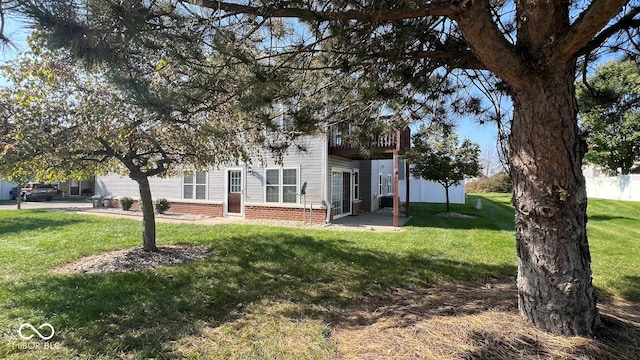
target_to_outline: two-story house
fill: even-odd
[[[259,161],[249,164],[229,164],[202,172],[185,171],[180,177],[150,179],[153,198],[167,198],[172,204],[172,211],[221,217],[240,217],[248,219],[270,219],[324,222],[375,208],[380,196],[371,184],[371,161],[362,156],[360,150],[344,143],[340,131],[329,131],[323,135],[305,137],[302,142],[305,152],[291,151],[284,156],[280,165],[272,158],[267,158],[266,163]],[[137,183],[128,178],[113,174],[105,176],[95,176],[95,194],[117,198],[125,196],[139,198]],[[377,158],[392,158],[410,146],[410,129],[398,133],[373,137],[370,144]]]

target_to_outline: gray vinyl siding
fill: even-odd
[[[331,171],[332,168],[336,168],[351,169],[358,168],[358,162],[353,160],[337,156],[330,155],[328,161],[328,166],[330,171],[329,172]],[[328,180],[330,180],[331,176],[330,172],[328,175]]]
[[[103,176],[96,176],[95,187],[95,194],[105,196],[113,196],[118,198],[128,196],[138,200],[140,196],[137,183],[131,179],[127,177],[120,176],[116,174],[110,174]],[[153,199],[161,198],[165,198],[171,201],[176,201],[183,200],[182,176],[176,176],[167,178],[153,177],[149,179]],[[213,170],[208,172],[208,185],[207,201],[223,201],[223,192],[219,192],[212,188],[212,184],[223,183],[224,179],[223,177],[224,173],[220,170]]]
[[[282,164],[277,164],[274,158],[268,155],[255,157],[251,164],[221,166],[208,171],[208,196],[207,201],[216,202],[224,202],[226,198],[226,172],[230,169],[243,169],[245,203],[265,203],[265,178],[266,169],[289,168],[298,169],[298,194],[300,191],[303,183],[307,181],[307,205],[322,205],[324,198],[323,188],[327,184],[322,180],[326,173],[325,163],[326,139],[323,135],[303,139],[300,144],[307,151],[301,151],[292,148],[283,158]],[[99,195],[120,197],[127,196],[137,199],[139,195],[137,184],[129,178],[113,174],[103,176],[96,176],[95,193]],[[153,198],[165,198],[169,200],[183,200],[182,175],[169,178],[151,178],[150,181]],[[299,196],[297,204],[303,204]],[[352,168],[350,159],[347,167]]]
[[[304,182],[307,182],[306,195],[307,204],[321,205],[323,198],[322,183],[323,171],[323,152],[326,151],[324,137],[307,137],[301,143],[306,151],[299,151],[295,149],[291,149],[284,157],[281,165],[276,163],[275,159],[269,156],[267,158],[266,164],[262,164],[259,160],[254,161],[251,166],[252,170],[252,174],[247,173],[246,190],[246,202],[251,203],[265,203],[265,175],[267,169],[290,168],[298,169],[298,176],[299,180],[298,189],[298,194]],[[297,203],[302,203],[300,197]]]
[[[217,169],[213,169],[209,171],[208,184],[208,200],[216,202],[223,202],[225,199],[225,174],[224,169],[221,168]]]
[[[95,191],[96,195],[122,197],[126,196],[138,199],[140,197],[137,183],[128,177],[123,177],[116,174],[110,174],[105,176],[96,176],[96,187]],[[181,178],[149,178],[151,188],[152,198],[180,199],[181,195]]]

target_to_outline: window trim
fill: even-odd
[[[360,200],[360,178],[359,169],[353,169],[352,174],[352,181],[353,191],[352,189],[353,195],[353,200]]]
[[[382,173],[379,173],[378,176],[378,194],[379,196],[383,196],[383,178]]]
[[[269,167],[265,168],[264,175],[263,198],[265,204],[300,204],[300,200],[298,196],[300,188],[300,166],[292,166],[290,167]],[[296,202],[284,202],[284,187],[292,187],[295,185],[289,184],[284,185],[284,170],[296,170],[296,181],[295,186]],[[267,201],[267,187],[274,187],[277,185],[267,185],[267,171],[273,171],[278,170],[278,202],[271,201]]]
[[[388,195],[393,194],[393,182],[391,173],[386,175],[387,185],[387,190],[386,194]]]
[[[292,118],[288,112],[289,108],[285,104],[278,102],[273,107],[274,116],[272,120],[272,123],[279,128],[282,132],[290,132],[295,130],[295,125]]]
[[[181,179],[181,199],[186,200],[209,200],[209,175],[208,171],[201,171],[189,170],[182,173]],[[200,199],[196,198],[197,190],[196,190],[198,185],[205,185],[205,199]],[[189,198],[185,197],[185,185],[189,185],[192,186],[192,197]],[[197,183],[197,173],[204,173],[205,181],[204,183]],[[187,173],[192,173],[193,182],[189,183],[185,183],[185,178]]]

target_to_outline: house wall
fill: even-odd
[[[245,218],[250,219],[267,219],[282,220],[311,222],[311,218],[313,218],[313,223],[324,223],[326,218],[326,208],[323,206],[312,206],[308,204],[306,208],[302,206],[297,207],[285,206],[271,206],[263,204],[259,205],[255,205],[249,205],[245,207]]]
[[[361,211],[370,212],[372,208],[372,188],[371,184],[372,172],[372,162],[369,160],[359,160],[358,163],[360,174],[360,198],[362,201],[359,205]]]
[[[83,190],[87,189],[93,192],[95,189],[94,179],[86,179],[82,181],[78,181],[80,195],[78,196],[83,196]],[[70,192],[71,185],[71,181],[65,181],[63,182],[58,182],[54,184],[58,187],[58,189],[64,192],[65,196],[71,196],[71,190]]]
[[[16,184],[8,181],[0,180],[0,200],[6,200],[10,199],[10,191],[12,187],[16,186]]]
[[[208,173],[207,200],[183,199],[183,191],[182,176],[166,178],[151,178],[150,182],[153,199],[165,198],[172,203],[171,211],[201,214],[213,216],[224,216],[226,211],[227,181],[226,174],[229,169],[238,169],[243,171],[243,201],[245,218],[264,219],[302,220],[309,217],[312,205],[314,222],[324,222],[326,215],[324,201],[326,194],[326,141],[324,137],[308,137],[299,142],[306,151],[291,150],[283,156],[282,164],[278,164],[271,156],[256,156],[250,164],[242,164],[235,166],[222,166],[218,169],[211,169]],[[296,203],[265,203],[265,175],[267,169],[276,169],[281,167],[298,169],[298,194],[306,181],[306,205],[307,213],[303,212],[305,198],[299,195]],[[125,196],[140,199],[137,184],[127,177],[111,174],[106,176],[97,176],[95,181],[96,195],[119,198]],[[116,201],[112,206],[118,206]]]
[[[381,208],[380,199],[383,196],[388,196],[393,195],[386,192],[385,180],[389,174],[393,176],[393,160],[371,160],[371,174],[370,183],[371,193],[369,198],[370,202],[370,211],[375,211]],[[379,175],[382,174],[383,180],[383,190],[380,194],[379,183]]]
[[[171,203],[170,211],[172,212],[189,214],[211,216],[215,217],[219,217],[223,216],[223,204],[207,203],[189,203],[176,201]],[[119,199],[115,198],[111,201],[110,206],[115,208],[119,208],[120,204]],[[130,210],[140,210],[139,202],[135,200]]]
[[[444,187],[437,183],[410,176],[410,202],[423,202],[446,203],[446,196]],[[371,173],[372,195],[372,209],[376,210],[379,205],[378,174],[382,173],[384,180],[388,174],[393,175],[393,160],[373,160]],[[465,204],[465,198],[464,183],[458,186],[453,186],[449,188],[450,203],[461,204]],[[401,160],[399,166],[399,198],[401,202],[406,202],[406,164]],[[389,195],[383,192],[382,196]]]
[[[328,196],[327,203],[331,206],[331,178],[333,169],[338,169],[349,170],[360,169],[360,162],[357,160],[353,160],[345,158],[339,156],[329,155],[328,158],[328,167],[326,177],[326,189]],[[354,201],[352,205],[352,214],[356,214],[363,210],[362,205],[362,201]],[[360,178],[360,188],[367,185],[363,180],[362,175]],[[352,181],[352,187],[353,185],[353,179]],[[362,194],[361,197],[362,200]]]
[[[298,192],[300,192],[302,185],[307,181],[306,196],[307,204],[319,205],[323,203],[325,193],[323,190],[324,185],[323,178],[323,172],[324,161],[322,152],[325,150],[324,143],[324,137],[307,137],[300,142],[306,151],[302,152],[293,149],[283,156],[282,168],[298,168],[299,185]],[[251,166],[252,170],[252,174],[247,174],[246,191],[246,202],[249,204],[269,204],[265,202],[265,175],[267,169],[275,169],[280,167],[272,157],[266,157],[266,163],[262,164],[260,158],[255,158]],[[304,198],[298,197],[298,204],[303,204]]]

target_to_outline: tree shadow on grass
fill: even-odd
[[[411,203],[411,218],[405,226],[424,227],[451,229],[478,229],[495,230],[514,231],[515,227],[514,222],[514,211],[512,206],[507,203],[493,200],[489,198],[476,195],[471,195],[467,197],[466,204],[451,204],[451,212],[466,215],[472,217],[457,217],[439,216],[446,211],[445,204],[427,203]],[[474,207],[476,200],[480,200],[483,208],[479,210]]]
[[[180,267],[145,272],[95,275],[46,276],[13,288],[14,303],[54,325],[62,342],[79,353],[115,356],[122,352],[142,357],[158,357],[171,356],[170,342],[199,333],[199,325],[217,326],[241,317],[246,308],[261,301],[285,301],[297,304],[310,310],[304,314],[326,321],[336,317],[335,313],[367,299],[387,297],[393,291],[427,286],[441,280],[459,281],[513,275],[517,269],[510,265],[472,264],[414,255],[406,256],[360,248],[350,242],[341,240],[317,240],[311,237],[294,235],[284,232],[260,236],[232,238],[211,242],[209,258]]]
[[[587,218],[589,222],[605,221],[618,220],[636,220],[638,219],[623,216],[611,215],[591,215]]]
[[[640,303],[640,276],[625,276],[624,279],[625,287],[622,291],[622,296],[628,300]]]
[[[20,211],[12,211],[10,216],[3,217],[2,221],[0,223],[0,233],[5,235],[19,233],[23,231],[32,231],[45,230],[59,227],[63,227],[82,222],[82,219],[67,218],[63,220],[59,219],[48,219],[41,216],[47,211],[35,210],[22,210]]]

